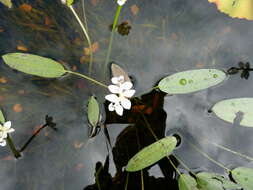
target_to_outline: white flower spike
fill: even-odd
[[[113,77],[111,80],[113,84],[108,86],[109,91],[113,94],[106,95],[105,98],[107,100],[111,102],[108,107],[109,111],[116,111],[117,114],[121,116],[123,115],[123,111],[124,109],[128,109],[128,111],[131,107],[131,101],[127,98],[131,98],[134,95],[135,91],[136,90],[130,89],[134,86],[133,85],[131,82],[127,81],[125,83],[123,75],[118,77]]]
[[[15,131],[12,127],[11,129],[11,121],[9,121],[5,122],[2,126],[0,123],[0,146],[5,146],[6,144],[6,139],[5,141],[6,137],[7,139],[8,133],[11,133]]]
[[[128,0],[117,0],[117,2],[119,6],[123,6],[126,2]]]

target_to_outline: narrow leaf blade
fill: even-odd
[[[59,63],[51,59],[43,57],[36,55],[25,53],[9,53],[2,56],[5,63],[8,65],[12,68],[25,73],[42,77],[51,78],[56,78],[62,76],[65,72],[65,70],[63,66]]]
[[[0,110],[0,123],[3,123],[1,124],[5,123],[5,118],[3,114],[1,108]]]
[[[158,161],[164,157],[168,155],[173,151],[176,146],[177,142],[177,140],[175,137],[171,136],[167,137],[166,137],[144,148],[140,151],[133,157],[130,159],[126,167],[126,171],[132,172],[141,170],[153,164]]]
[[[172,75],[166,77],[159,82],[158,86],[160,90],[169,94],[183,94],[190,93],[209,88],[218,84],[225,80],[226,76],[226,75],[223,71],[215,69],[201,69],[197,70],[192,70],[176,73]]]

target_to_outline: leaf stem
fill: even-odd
[[[74,72],[69,70],[65,70],[66,73],[69,73],[83,78],[92,82],[101,86],[105,88],[107,88],[107,85],[103,84],[103,83],[96,80],[92,78],[87,76],[80,73]]]
[[[111,33],[109,43],[108,49],[105,62],[104,67],[104,73],[106,73],[106,69],[109,61],[112,47],[113,37],[114,39],[114,34],[118,21],[119,16],[122,8],[123,7],[118,5],[115,15],[113,24]]]
[[[77,20],[87,40],[89,46],[90,52],[89,50],[90,56],[90,61],[88,71],[89,75],[91,75],[92,69],[93,55],[91,41],[86,29],[85,28],[82,22],[74,9],[72,5],[69,6],[69,7],[72,12]]]
[[[21,156],[21,155],[19,151],[17,150],[10,136],[8,134],[7,138],[7,142],[11,150],[15,157],[16,158],[22,157]]]

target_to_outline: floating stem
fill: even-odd
[[[105,88],[107,88],[107,85],[103,84],[103,83],[96,80],[92,78],[87,76],[80,73],[74,72],[69,70],[65,70],[66,73],[69,73],[83,78],[92,82],[101,86]]]
[[[8,134],[6,141],[7,139],[7,142],[11,150],[15,157],[16,158],[22,157],[21,156],[21,155],[19,151],[18,152],[10,136]]]
[[[84,26],[76,12],[72,6],[71,4],[69,7],[72,12],[77,20],[82,29],[83,32],[87,40],[89,46],[90,52],[89,50],[90,56],[90,61],[88,71],[89,75],[91,75],[92,69],[93,55],[91,41],[87,32],[87,31]]]

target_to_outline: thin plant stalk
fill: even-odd
[[[129,176],[129,172],[127,172],[127,174],[125,186],[124,190],[127,190],[128,188],[128,184]]]
[[[141,170],[141,190],[144,190],[144,181],[143,174],[143,170]]]
[[[10,136],[8,134],[6,141],[7,139],[7,142],[11,150],[15,157],[16,158],[22,157],[21,156],[20,152],[16,149],[16,148]]]
[[[205,139],[202,140],[209,142],[208,143],[212,144],[217,147],[221,149],[229,152],[236,155],[246,159],[250,161],[253,161],[253,158],[244,154],[234,151],[222,145],[220,145],[216,143],[211,142]]]
[[[122,7],[123,6],[120,6],[118,5],[115,15],[113,24],[111,33],[110,37],[109,44],[108,48],[105,62],[104,67],[104,73],[106,73],[106,69],[110,58],[112,46],[112,44],[114,36],[114,32],[115,32],[118,21]]]
[[[96,80],[92,78],[87,76],[80,73],[74,72],[69,70],[65,70],[66,73],[69,73],[83,78],[92,82],[101,86],[105,88],[107,88],[107,85],[103,84],[103,83]]]
[[[84,26],[78,15],[74,9],[72,5],[69,6],[69,7],[72,12],[77,20],[87,40],[89,46],[90,52],[89,50],[90,56],[90,61],[88,71],[88,72],[90,76],[92,71],[93,55],[91,41],[87,31]]]
[[[87,34],[88,32],[88,27],[86,15],[85,8],[85,6],[84,1],[86,0],[81,0],[82,9],[83,15],[83,20],[86,28]]]

